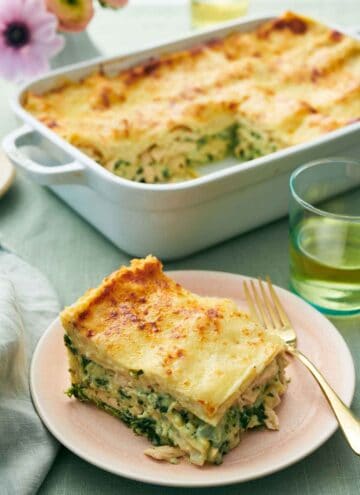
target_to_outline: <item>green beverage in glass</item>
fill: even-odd
[[[291,285],[293,290],[321,310],[331,314],[351,314],[360,312],[360,162],[344,158],[331,158],[310,163],[299,168],[292,174],[290,181],[290,255]]]

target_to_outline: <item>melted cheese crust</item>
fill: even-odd
[[[267,154],[277,149],[304,142],[358,120],[360,116],[360,42],[304,17],[291,13],[286,13],[279,18],[264,24],[253,32],[232,34],[221,40],[214,40],[188,50],[162,56],[112,76],[98,71],[78,82],[62,81],[57,88],[40,96],[30,92],[25,96],[24,107],[46,125],[112,172],[128,179],[144,182],[168,182],[189,179],[196,176],[196,167],[204,163],[220,160],[231,154],[246,160]]]
[[[113,371],[124,386],[139,387],[152,387],[155,391],[169,393],[178,400],[181,405],[208,423],[217,424],[227,409],[278,354],[284,351],[284,344],[279,337],[267,333],[253,322],[248,315],[240,312],[233,301],[226,299],[201,297],[186,290],[163,273],[161,263],[155,257],[150,256],[142,260],[133,260],[129,268],[123,267],[105,279],[98,288],[90,290],[73,305],[65,309],[60,316],[63,326],[79,353]]]

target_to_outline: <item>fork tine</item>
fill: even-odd
[[[258,281],[258,282],[262,295],[265,305],[267,312],[269,313],[270,319],[269,328],[271,325],[272,329],[275,329],[280,326],[280,321],[276,313],[273,308],[270,300],[265,290],[263,280],[259,276]]]
[[[243,284],[245,295],[250,312],[250,313],[254,320],[261,324],[257,313],[255,307],[253,303],[253,299],[252,298],[247,284],[245,280],[243,283]]]
[[[267,276],[266,279],[270,293],[272,297],[273,302],[276,308],[282,324],[285,326],[291,327],[291,324],[284,309],[273,287],[271,280],[269,276]]]
[[[268,323],[268,318],[265,312],[264,313],[263,305],[259,296],[258,291],[257,291],[254,283],[251,279],[250,283],[252,290],[254,299],[256,303],[257,308],[260,315],[259,319],[262,326],[266,328],[269,328]]]
[[[263,286],[261,277],[258,277],[258,283],[259,289],[261,293],[263,301],[262,303],[263,313],[263,318],[265,322],[265,327],[269,329],[274,329],[274,325],[271,314],[271,305],[269,305],[268,299],[265,294]]]

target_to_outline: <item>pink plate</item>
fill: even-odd
[[[136,435],[118,420],[93,406],[68,398],[63,392],[69,385],[68,366],[63,340],[63,331],[58,318],[49,327],[40,340],[33,357],[31,369],[31,392],[36,409],[47,427],[60,442],[76,454],[91,463],[110,472],[140,481],[171,486],[213,486],[245,481],[266,475],[284,468],[307,456],[327,440],[336,431],[337,423],[318,386],[309,373],[299,362],[292,360],[286,371],[291,380],[287,393],[278,409],[281,431],[255,431],[247,433],[239,446],[225,456],[223,464],[219,466],[196,467],[184,461],[177,465],[156,461],[145,456],[142,451],[150,445],[147,440]],[[350,404],[354,394],[355,374],[351,355],[342,337],[331,323],[317,311],[296,296],[285,290],[278,288],[278,293],[298,333],[299,347],[319,368],[346,404]],[[246,309],[242,285],[244,277],[228,273],[200,271],[179,271],[170,273],[173,278],[190,290],[202,295],[226,297],[234,299],[242,309]]]

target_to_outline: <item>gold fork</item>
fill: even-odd
[[[360,455],[360,422],[338,396],[328,383],[321,373],[309,359],[297,349],[297,335],[278,297],[269,277],[266,278],[268,290],[266,290],[265,285],[261,278],[258,279],[258,290],[253,280],[250,281],[251,291],[248,283],[244,281],[244,290],[249,309],[253,319],[266,329],[275,333],[281,337],[287,345],[287,352],[298,359],[306,366],[318,383],[335,415],[338,422],[350,446],[357,455]]]

